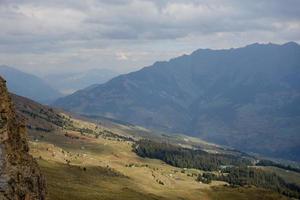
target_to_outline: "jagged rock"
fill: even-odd
[[[46,186],[44,177],[41,173],[37,163],[29,153],[28,143],[26,137],[26,128],[21,119],[17,119],[14,107],[6,87],[6,83],[4,79],[0,77],[0,200],[44,200],[46,195]]]

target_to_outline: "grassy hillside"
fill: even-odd
[[[186,176],[193,171],[200,173],[198,170],[189,170],[185,173],[180,173],[181,169],[172,167],[157,160],[147,159],[143,159],[137,156],[132,150],[132,143],[127,141],[121,141],[111,138],[100,138],[96,139],[88,136],[81,136],[81,134],[72,132],[73,137],[78,135],[79,139],[74,139],[66,136],[60,133],[42,133],[35,131],[31,131],[31,153],[38,159],[41,166],[47,177],[49,189],[49,197],[52,199],[93,199],[102,197],[104,199],[127,199],[141,199],[141,197],[148,199],[179,199],[185,197],[189,199],[197,199],[197,196],[204,196],[202,189],[209,187],[207,185],[199,184],[193,180],[197,177]],[[88,192],[89,196],[85,196]],[[59,194],[59,197],[55,196]]]
[[[260,199],[262,189],[250,188],[235,189],[223,186],[225,182],[215,181],[209,184],[200,183],[196,181],[198,175],[204,172],[200,170],[179,168],[171,166],[159,160],[139,157],[133,150],[133,145],[137,139],[146,138],[156,140],[165,140],[175,145],[187,148],[201,148],[210,152],[218,153],[241,154],[236,152],[189,137],[181,136],[171,136],[152,133],[148,130],[130,125],[115,123],[103,120],[88,121],[84,118],[71,116],[71,115],[36,103],[18,96],[14,96],[14,100],[19,112],[20,117],[24,118],[27,122],[29,134],[31,154],[37,159],[40,166],[47,179],[48,191],[48,199],[52,200],[79,199],[156,199],[176,200],[183,199],[218,199],[222,197],[229,199]],[[285,199],[285,197],[273,192],[264,190],[264,199]]]
[[[286,200],[289,198],[276,194],[278,193],[271,192],[267,190],[256,188],[240,188],[220,187],[213,187],[208,193],[210,198],[216,200],[236,200],[234,199],[243,200],[251,200],[255,199],[260,200],[270,200],[274,199],[279,200]]]

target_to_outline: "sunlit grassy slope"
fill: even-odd
[[[27,100],[19,100],[16,104],[21,115],[30,126],[29,133],[31,154],[36,158],[47,180],[49,200],[79,200],[99,199],[103,200],[110,199],[118,200],[135,199],[139,200],[156,199],[180,200],[219,199],[286,199],[276,193],[254,188],[237,188],[224,187],[224,182],[213,182],[209,185],[195,181],[196,176],[203,171],[193,169],[183,169],[170,166],[159,160],[141,158],[132,151],[132,143],[139,138],[150,138],[156,140],[165,140],[186,147],[199,146],[211,152],[225,152],[230,151],[194,138],[182,136],[171,136],[154,134],[144,128],[128,125],[111,123],[104,121],[88,121],[83,118],[75,118]]]
[[[199,183],[195,181],[195,175],[193,178],[192,173],[201,173],[201,171],[193,169],[186,169],[183,174],[181,169],[175,168],[157,160],[140,158],[132,152],[131,142],[125,141],[117,141],[112,139],[94,138],[83,136],[79,139],[72,139],[60,133],[43,133],[41,138],[41,133],[31,131],[31,137],[36,139],[31,142],[31,152],[38,160],[43,172],[46,176],[49,190],[48,195],[49,199],[137,199],[242,199],[258,199],[263,195],[265,199],[276,199],[280,198],[285,199],[277,194],[253,188],[247,189],[232,189],[228,187],[210,187],[214,185],[220,186],[224,184],[219,182],[214,182],[210,185]]]
[[[253,188],[243,189],[234,189],[227,187],[210,187],[213,185],[222,185],[222,183],[215,182],[210,185],[202,184],[195,181],[195,177],[189,176],[193,173],[201,173],[200,171],[191,169],[186,169],[184,173],[179,169],[167,165],[157,160],[138,158],[131,150],[131,144],[127,142],[114,141],[103,139],[93,139],[86,137],[76,140],[67,138],[58,134],[48,133],[50,134],[43,134],[43,139],[36,142],[31,142],[32,154],[37,157],[42,170],[46,176],[49,190],[48,195],[49,199],[55,199],[59,200],[68,199],[166,199],[261,199],[258,197],[265,197],[262,199],[285,199],[277,194],[267,191]],[[32,133],[36,139],[39,133]],[[45,141],[50,141],[58,145],[54,145]],[[158,182],[161,181],[163,185]]]
[[[36,133],[32,133],[33,138],[41,138],[37,141],[31,142],[31,151],[34,156],[38,158],[41,167],[45,174],[48,181],[49,195],[49,199],[149,199],[182,199],[180,198],[195,199],[202,198],[207,200],[206,190],[210,188],[208,185],[197,183],[194,177],[191,176],[192,173],[201,173],[197,170],[188,169],[183,173],[178,169],[165,164],[157,160],[139,158],[131,149],[131,143],[127,141],[117,141],[100,138],[96,139],[87,137],[83,137],[80,139],[71,139],[57,133],[44,133],[42,138]],[[215,186],[220,183],[214,183]]]
[[[208,191],[208,193],[210,198],[216,200],[255,200],[253,199],[262,200],[269,200],[273,199],[280,200],[284,200],[289,199],[276,193],[266,190],[258,188],[243,188],[219,187],[215,187]]]

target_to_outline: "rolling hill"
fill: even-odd
[[[24,96],[39,102],[44,103],[49,103],[53,101],[62,96],[62,94],[61,94],[46,83],[45,81],[38,77],[31,74],[26,73],[11,67],[2,65],[0,67],[0,75],[4,77],[6,79],[8,87],[10,91],[19,95]]]
[[[220,156],[224,155],[237,161],[241,159],[253,159],[245,154],[202,141],[196,138],[180,135],[170,135],[152,132],[144,128],[124,123],[120,123],[102,118],[89,119],[39,104],[31,100],[12,94],[12,98],[16,107],[19,118],[23,118],[26,122],[30,141],[30,153],[38,160],[42,173],[46,176],[48,190],[47,199],[51,200],[80,199],[143,199],[148,200],[163,199],[167,200],[180,199],[195,200],[200,198],[205,200],[230,199],[259,199],[274,200],[280,199],[284,200],[289,198],[273,190],[256,187],[228,187],[224,181],[213,181],[208,184],[197,181],[197,176],[206,173],[202,170],[178,167],[168,164],[159,159],[152,159],[145,157],[140,157],[135,148],[137,142],[146,140],[153,144],[168,143],[158,148],[175,149],[199,153],[203,155],[212,156],[213,160]],[[284,177],[296,175],[291,183],[299,181],[298,173],[285,172]],[[267,171],[274,170],[267,167],[260,167]],[[202,150],[209,153],[203,154]]]
[[[53,105],[78,113],[108,117],[147,127],[165,131],[190,134],[218,144],[227,145],[244,151],[258,153],[270,156],[300,161],[300,141],[299,137],[300,123],[300,47],[297,43],[290,42],[282,45],[272,44],[253,44],[242,48],[221,50],[199,49],[189,55],[184,55],[165,62],[157,62],[152,65],[135,72],[119,76],[104,84],[82,90],[56,101]]]

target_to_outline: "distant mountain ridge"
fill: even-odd
[[[56,74],[51,74],[44,77],[47,83],[61,92],[61,93],[66,94],[70,94],[78,90],[83,89],[91,85],[97,84],[101,84],[106,82],[112,78],[117,76],[119,74],[118,73],[108,69],[92,69],[87,71],[79,72],[62,73]]]
[[[45,82],[45,81],[38,77],[34,75],[23,72],[12,67],[7,66],[3,65],[0,65],[0,75],[1,75],[6,79],[8,87],[10,91],[19,95],[32,99],[41,103],[49,103],[62,96],[58,91],[54,89]]]
[[[106,83],[79,91],[56,101],[54,105],[79,113],[109,117],[152,128],[168,131],[185,133],[200,137],[206,140],[233,147],[244,151],[260,153],[266,155],[300,161],[300,46],[296,43],[290,42],[282,45],[270,44],[253,44],[242,48],[219,50],[201,49],[197,50],[190,55],[185,55],[172,59],[167,62],[159,62],[135,72],[119,76]]]

